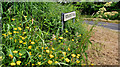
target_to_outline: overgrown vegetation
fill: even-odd
[[[19,65],[23,66],[28,65],[26,66],[43,65],[86,65],[87,63],[87,55],[86,51],[88,47],[88,44],[91,43],[89,40],[91,34],[92,28],[91,29],[89,32],[85,27],[81,22],[82,22],[79,18],[79,12],[75,10],[74,6],[70,4],[66,4],[62,5],[59,3],[54,3],[38,2],[40,3],[34,2],[29,3],[31,2],[18,3],[14,2],[15,3],[2,3],[2,28],[2,44],[3,42],[2,49],[3,54],[2,59],[2,66],[10,66],[8,65],[15,66],[19,66]],[[72,11],[76,11],[77,14],[76,21],[75,23],[72,23],[72,20],[65,22],[65,27],[64,31],[61,31],[61,13],[65,13],[70,12]]]

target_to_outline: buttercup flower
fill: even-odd
[[[28,29],[29,29],[29,27],[25,27]]]
[[[50,56],[49,54],[50,58],[53,58],[54,56],[50,54]]]
[[[52,50],[56,50],[53,48],[52,46]]]
[[[30,51],[29,53],[31,55],[32,55]]]
[[[13,33],[9,32],[7,33],[10,35]]]
[[[20,30],[22,30],[22,28],[20,27],[17,28]]]
[[[70,51],[70,48],[68,46],[68,51]]]
[[[65,61],[67,62],[71,61],[67,58],[65,58]]]
[[[9,57],[13,58],[14,57],[10,54],[9,53]]]
[[[23,44],[26,44],[26,42],[23,42]]]
[[[59,61],[55,61],[56,65],[58,62]]]
[[[66,52],[61,52],[65,55],[66,55]]]
[[[41,48],[44,49],[44,47]]]
[[[17,30],[17,28],[14,28],[14,30]]]
[[[61,39],[63,39],[63,37],[58,37]]]
[[[77,60],[76,62],[79,63],[81,62]]]
[[[42,64],[40,63],[42,62],[38,62],[38,65]]]
[[[16,61],[17,65],[20,65],[21,61],[17,61],[17,63]]]
[[[41,55],[38,56],[41,57]]]
[[[19,53],[20,56],[22,56],[22,53]]]
[[[23,43],[22,39],[21,41],[20,39],[19,43]]]
[[[33,48],[31,47],[33,46],[28,46],[29,49]]]
[[[77,54],[77,56],[80,56],[80,54]]]
[[[13,31],[13,33],[18,33],[15,31]]]
[[[15,50],[14,52],[13,50],[13,53],[17,53],[19,52]]]
[[[70,56],[74,57],[77,55],[73,54]]]
[[[12,18],[13,22],[15,19]]]
[[[11,66],[15,66],[16,65],[13,61],[11,64],[10,62]]]
[[[31,42],[31,44],[35,44],[35,42]]]
[[[48,64],[52,64],[52,61],[50,60],[49,59]]]
[[[71,40],[74,41],[74,39]]]
[[[49,53],[49,50],[46,50],[47,53]]]

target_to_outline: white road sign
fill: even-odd
[[[67,21],[68,20],[76,17],[76,12],[74,11],[75,12],[65,13],[64,14],[64,21]]]

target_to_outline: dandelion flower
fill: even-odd
[[[12,18],[13,22],[15,19]]]
[[[29,29],[29,27],[25,27],[28,29]]]
[[[44,47],[41,48],[44,49]]]
[[[23,42],[23,44],[26,44],[26,42]]]
[[[77,54],[77,56],[80,56],[80,54]]]
[[[35,64],[32,64],[33,67]]]
[[[15,31],[13,31],[13,33],[18,33]]]
[[[9,57],[13,58],[13,55],[9,54]]]
[[[32,55],[30,51],[29,53],[31,55]]]
[[[66,55],[66,52],[61,52],[65,55]]]
[[[22,30],[22,28],[20,27],[17,28],[20,30]]]
[[[20,65],[21,61],[17,61],[17,63],[16,61],[17,65]]]
[[[74,41],[74,39],[71,40]]]
[[[26,37],[22,37],[22,40],[26,39],[24,38]]]

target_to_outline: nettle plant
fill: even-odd
[[[104,5],[102,8],[101,7],[97,13],[96,11],[96,14],[92,17],[103,18],[109,20],[109,19],[114,20],[118,18],[119,14],[117,11],[107,12],[107,9],[106,8],[111,6],[112,2],[108,2],[105,4]]]

